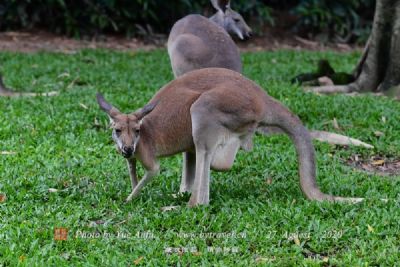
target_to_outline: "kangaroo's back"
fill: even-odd
[[[207,18],[200,15],[188,15],[175,23],[171,31],[168,41],[168,51],[171,61],[173,71],[176,77],[180,76],[185,73],[197,69],[215,67],[227,68],[238,72],[242,72],[242,66],[239,51],[229,34],[221,27]]]

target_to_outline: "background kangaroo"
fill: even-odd
[[[180,191],[192,191],[189,206],[209,203],[209,186],[210,168],[223,171],[231,168],[239,148],[247,149],[251,148],[252,137],[257,129],[268,127],[277,127],[283,130],[294,142],[297,152],[299,164],[300,185],[303,192],[310,200],[347,201],[359,202],[363,198],[343,198],[322,193],[316,183],[316,171],[314,150],[310,135],[297,116],[292,113],[281,104],[268,95],[254,83],[236,72],[227,69],[217,68],[208,68],[190,72],[176,79],[165,86],[154,96],[146,106],[130,114],[124,114],[105,101],[101,94],[96,95],[99,105],[109,116],[112,122],[113,131],[112,135],[118,149],[128,161],[132,183],[132,193],[128,196],[127,201],[138,195],[143,186],[158,172],[159,168],[158,158],[184,152],[192,153],[194,156],[187,166],[187,174],[182,181]],[[142,162],[146,172],[138,184],[135,170],[136,159]]]
[[[227,68],[238,72],[242,72],[242,65],[238,49],[229,34],[236,35],[242,40],[251,36],[251,29],[246,23],[241,15],[230,8],[230,1],[222,1],[212,0],[211,2],[217,10],[216,14],[209,18],[199,15],[189,15],[176,22],[171,30],[168,41],[168,50],[174,75],[177,77],[189,71],[202,68],[215,67]]]

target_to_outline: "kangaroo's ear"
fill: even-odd
[[[136,116],[138,120],[140,120],[152,111],[157,106],[158,102],[159,101],[155,101],[151,103],[149,103],[142,108],[134,112],[134,113],[132,114]]]
[[[225,13],[226,9],[230,8],[230,0],[211,0],[211,2],[215,9],[219,10],[217,11],[223,11],[221,12]]]
[[[111,119],[115,118],[118,114],[120,114],[119,110],[114,107],[106,101],[101,93],[97,93],[96,95],[97,101],[101,109],[107,113]]]

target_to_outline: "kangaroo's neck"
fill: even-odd
[[[142,126],[140,128],[140,138],[137,145],[136,149],[135,156],[143,165],[146,169],[151,166],[154,161],[156,150],[153,142],[151,141],[155,139],[151,137],[151,129],[143,122]]]
[[[213,16],[209,17],[209,20],[216,24],[217,25],[221,27],[226,31],[225,28],[224,21],[218,13],[214,14]]]

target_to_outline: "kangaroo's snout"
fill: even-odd
[[[249,38],[253,36],[253,33],[251,29],[247,32],[246,36],[247,34],[247,38]]]
[[[247,40],[251,38],[253,34],[251,30],[243,34],[243,40]]]
[[[122,150],[121,151],[122,155],[126,158],[130,158],[132,155],[134,151],[133,147],[129,146],[124,146]]]

